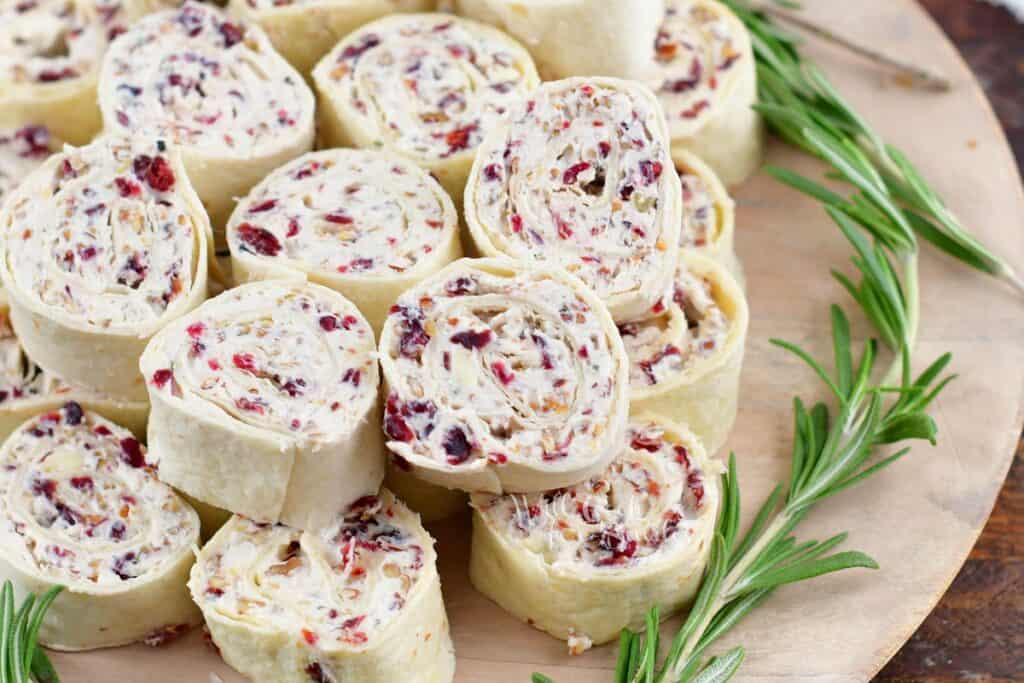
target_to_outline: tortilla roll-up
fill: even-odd
[[[654,67],[649,47],[654,44],[664,10],[664,0],[498,0],[449,0],[441,6],[449,6],[461,15],[497,26],[522,41],[532,54],[545,78],[550,79],[595,75],[635,79],[649,76]]]
[[[340,39],[366,23],[396,12],[421,12],[433,10],[434,0],[229,0],[228,12],[247,22],[261,25],[275,47],[302,75],[308,75],[318,61],[336,45]]]
[[[685,150],[673,154],[682,187],[683,223],[680,240],[680,247],[703,254],[722,264],[742,286],[743,282],[742,267],[734,249],[735,223],[735,203],[714,171],[697,156]]]
[[[353,500],[377,492],[385,472],[378,397],[379,378],[373,331],[353,304],[331,289],[302,282],[268,281],[245,284],[216,296],[154,337],[139,362],[150,394],[149,446],[161,464],[160,479],[205,503],[264,522],[280,522],[303,530],[325,524]]]
[[[583,283],[563,271],[535,268],[505,259],[463,259],[403,294],[388,317],[381,335],[379,355],[386,385],[384,429],[388,446],[403,469],[426,481],[449,488],[497,493],[546,490],[579,482],[602,470],[618,451],[628,418],[628,360],[608,311]]]
[[[234,277],[240,282],[274,278],[303,277],[341,292],[362,311],[375,331],[379,331],[391,305],[403,291],[461,256],[457,215],[450,197],[430,174],[402,156],[369,150],[334,149],[307,154],[274,171],[239,202],[227,227],[227,242],[231,251]]]
[[[108,51],[100,77],[99,98],[106,131],[167,140],[180,146],[189,177],[203,203],[220,242],[223,228],[236,202],[273,169],[313,148],[315,105],[312,93],[300,75],[274,49],[260,27],[231,21],[221,11],[209,5],[186,2],[179,8],[153,14],[134,24]]]
[[[320,135],[325,147],[377,148],[401,154],[434,174],[456,203],[460,203],[477,148],[486,133],[504,119],[509,109],[539,84],[539,78],[529,53],[511,37],[489,26],[443,14],[413,14],[388,17],[369,24],[347,36],[315,67],[313,75],[320,102]]]
[[[570,652],[577,655],[591,646],[617,639],[623,627],[641,631],[647,611],[658,605],[662,617],[669,617],[691,601],[700,584],[711,544],[720,501],[719,466],[708,459],[698,439],[684,427],[657,416],[639,416],[631,420],[626,441],[617,458],[599,475],[572,487],[542,493],[503,495],[472,494],[471,503],[474,509],[470,575],[474,587],[509,612],[538,629],[569,642]]]
[[[84,387],[71,385],[41,368],[26,356],[9,322],[8,312],[0,307],[0,440],[4,439],[30,417],[43,413],[55,411],[68,401],[74,401],[128,429],[139,438],[145,439],[149,406],[147,401],[125,401],[103,395]]]
[[[0,233],[4,256],[0,273],[10,306],[11,323],[28,356],[44,369],[67,381],[119,399],[145,401],[145,382],[138,372],[138,360],[149,338],[169,322],[196,307],[207,295],[207,262],[212,240],[208,219],[186,175],[179,154],[161,141],[106,136],[82,148],[67,148],[51,157],[13,192],[0,210]]]
[[[130,432],[70,401],[63,408],[29,419],[7,439],[0,450],[0,515],[0,578],[12,580],[17,594],[42,593],[54,584],[65,587],[45,615],[39,641],[50,648],[73,651],[115,646],[145,640],[157,644],[199,622],[200,616],[185,586],[194,558],[192,549],[199,541],[199,517],[171,487],[157,480],[157,466]]]
[[[619,323],[619,330],[630,361],[631,412],[660,414],[687,426],[698,436],[710,455],[714,455],[725,442],[736,418],[740,379],[749,314],[745,295],[734,277],[720,264],[703,255],[683,250],[672,290],[645,317]]]
[[[752,108],[757,98],[757,81],[755,63],[750,37],[744,25],[727,7],[713,0],[665,0],[665,15],[654,44],[655,75],[647,81],[658,96],[664,109],[672,135],[673,152],[684,150],[693,152],[710,165],[726,185],[732,186],[741,182],[757,170],[764,154],[765,134],[761,116]]]
[[[637,316],[649,309],[669,286],[677,259],[682,219],[681,187],[671,159],[668,129],[655,96],[639,83],[606,78],[576,78],[544,84],[513,110],[507,122],[493,129],[482,143],[465,193],[465,218],[477,250],[484,256],[502,256],[564,269],[580,278],[606,303],[616,319]]]
[[[20,2],[12,0],[0,4],[0,127],[18,127],[29,124],[47,126],[55,135],[73,144],[86,144],[100,131],[102,124],[97,99],[98,76],[103,58],[110,44],[132,22],[153,9],[170,3],[159,0],[35,0]]]
[[[200,552],[189,583],[193,598],[202,610],[212,639],[227,663],[256,683],[297,683],[347,681],[366,683],[450,683],[454,676],[455,663],[432,540],[413,513],[384,489],[379,496],[367,496],[336,516],[333,523],[320,532],[303,532],[281,525],[258,524],[239,516],[233,517]]]

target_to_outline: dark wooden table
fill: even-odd
[[[1013,467],[990,520],[971,555],[944,598],[914,636],[878,676],[875,683],[942,683],[987,681],[996,683],[1024,681],[1024,442],[1022,438]],[[1006,131],[1020,167],[1024,168],[1024,28],[1007,10],[973,0],[920,0],[955,42],[984,87]]]

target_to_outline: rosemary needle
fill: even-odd
[[[30,593],[16,610],[15,606],[13,584],[7,579],[0,594],[0,683],[59,683],[60,679],[48,657],[38,645],[38,633],[46,612],[61,590],[62,586],[54,586],[40,597]]]

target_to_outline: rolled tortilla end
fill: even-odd
[[[200,616],[185,587],[199,535],[198,515],[168,486],[157,479],[158,465],[130,432],[70,401],[60,409],[31,418],[15,431],[0,448],[3,528],[0,538],[0,579],[11,579],[18,594],[46,592],[53,585],[65,586],[44,617],[39,641],[49,648],[74,651],[116,646],[138,641],[161,642],[199,622]]]

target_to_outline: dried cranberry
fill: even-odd
[[[469,330],[457,333],[451,336],[451,341],[460,345],[469,350],[480,349],[489,344],[492,339],[494,333],[489,329],[485,329],[480,331]]]
[[[698,472],[693,471],[689,473],[687,480],[687,485],[695,497],[697,505],[700,506],[705,493],[704,489],[703,482]]]
[[[458,427],[453,427],[448,430],[443,441],[442,445],[447,455],[447,462],[451,465],[458,465],[466,461],[469,457],[472,451],[472,446],[463,430]]]
[[[639,169],[645,185],[649,185],[657,181],[660,177],[663,171],[663,166],[660,162],[647,160],[645,160],[640,162]]]
[[[28,149],[19,153],[19,156],[26,158],[41,158],[49,155],[50,151],[50,134],[47,128],[43,126],[34,125],[21,127],[13,137],[22,141]]]
[[[630,184],[625,184],[620,190],[620,198],[624,201],[628,201],[631,197],[635,191],[635,187]]]
[[[91,245],[80,250],[79,254],[80,258],[84,261],[90,260],[96,256],[97,252],[96,247]]]
[[[449,155],[469,148],[470,137],[473,132],[479,128],[478,124],[474,123],[469,125],[457,128],[449,132],[445,136],[445,141],[449,148],[447,154]]]
[[[476,286],[476,281],[470,277],[462,276],[448,282],[445,286],[445,292],[450,296],[463,296],[475,290]]]
[[[135,577],[127,572],[126,565],[134,562],[136,555],[134,552],[129,552],[116,558],[115,559],[110,570],[122,580],[127,580]]]
[[[274,208],[277,204],[277,200],[273,199],[269,199],[253,205],[249,208],[249,213],[259,213],[268,211]]]
[[[83,418],[83,410],[80,404],[73,401],[69,401],[63,406],[66,424],[73,426],[75,426],[81,423]]]
[[[41,495],[48,499],[52,499],[56,492],[57,484],[56,480],[46,479],[37,479],[32,482],[31,490],[33,494],[38,496]]]
[[[120,440],[121,454],[121,458],[124,462],[132,467],[139,468],[146,466],[146,462],[142,450],[140,443],[134,438],[128,437]]]
[[[264,413],[264,408],[262,403],[258,400],[252,400],[245,397],[241,397],[236,400],[235,403],[238,408],[245,411],[254,412],[261,415]]]
[[[674,447],[674,449],[676,456],[676,462],[688,469],[690,468],[690,461],[688,451],[684,446],[678,445]]]
[[[121,540],[124,538],[126,531],[126,525],[121,520],[117,520],[111,525],[110,532],[110,538],[117,540]]]
[[[133,170],[137,178],[144,181],[154,190],[160,192],[167,192],[173,187],[175,180],[174,174],[169,164],[165,158],[159,155],[154,158],[144,155],[140,155],[133,160]]]
[[[319,318],[319,325],[324,331],[329,332],[336,330],[339,326],[339,322],[337,317],[333,315],[324,315]]]
[[[255,359],[253,355],[249,353],[237,353],[232,356],[232,361],[235,367],[243,371],[252,373],[256,373]]]
[[[117,177],[114,181],[120,196],[125,198],[140,195],[141,191],[141,187],[137,183],[122,177]]]
[[[52,69],[47,69],[40,72],[38,76],[38,80],[43,83],[47,83],[60,81],[76,77],[78,74],[76,70],[70,67],[66,67],[60,70]]]
[[[129,258],[122,267],[117,276],[117,282],[132,289],[137,289],[145,279],[148,273],[148,267],[142,254],[135,252]]]
[[[160,369],[155,371],[151,379],[151,383],[156,387],[161,388],[167,384],[167,382],[171,380],[173,376],[173,372],[169,369]]]
[[[493,163],[486,166],[483,170],[484,177],[488,181],[496,181],[501,179],[501,174],[502,166],[496,163]]]
[[[606,158],[610,154],[611,148],[610,142],[602,141],[598,144],[601,157]]]
[[[518,233],[522,232],[523,226],[523,220],[521,214],[515,213],[510,216],[510,221],[513,232]]]
[[[492,364],[491,368],[494,373],[502,384],[508,386],[515,378],[515,374],[509,370],[505,364],[499,361]]]
[[[415,433],[402,416],[396,413],[388,412],[385,418],[384,429],[388,437],[396,441],[409,442],[416,438]]]
[[[239,225],[237,231],[239,237],[243,244],[244,249],[266,256],[277,256],[281,250],[281,244],[277,237],[272,233],[264,228],[246,222]]]
[[[334,213],[329,213],[324,216],[324,220],[333,224],[348,225],[353,223],[354,219],[346,214],[338,212]]]
[[[630,446],[635,450],[643,450],[652,453],[656,452],[661,448],[661,443],[654,439],[638,433],[632,440]]]
[[[567,185],[574,184],[577,180],[579,174],[591,168],[591,164],[581,161],[571,166],[563,172],[562,183]]]
[[[611,553],[610,557],[599,560],[598,565],[604,565],[619,564],[633,556],[637,548],[637,541],[631,538],[627,531],[610,528],[600,532],[596,532],[588,537],[588,541],[596,544],[600,550]]]
[[[687,78],[675,79],[670,79],[663,84],[662,89],[677,94],[684,93],[696,87],[700,83],[703,73],[703,67],[699,60],[694,59],[691,65],[689,73]]]
[[[244,29],[236,24],[229,22],[225,22],[219,26],[219,31],[224,40],[224,48],[229,48],[240,42],[244,39]]]
[[[350,368],[345,371],[342,377],[342,382],[349,383],[356,387],[360,386],[361,373],[358,369]]]
[[[94,483],[92,478],[88,476],[71,477],[70,483],[73,488],[84,491],[93,489]]]
[[[380,41],[379,37],[374,34],[369,34],[363,38],[359,44],[346,47],[342,52],[340,56],[340,60],[350,59],[359,57],[368,50],[379,45]]]

